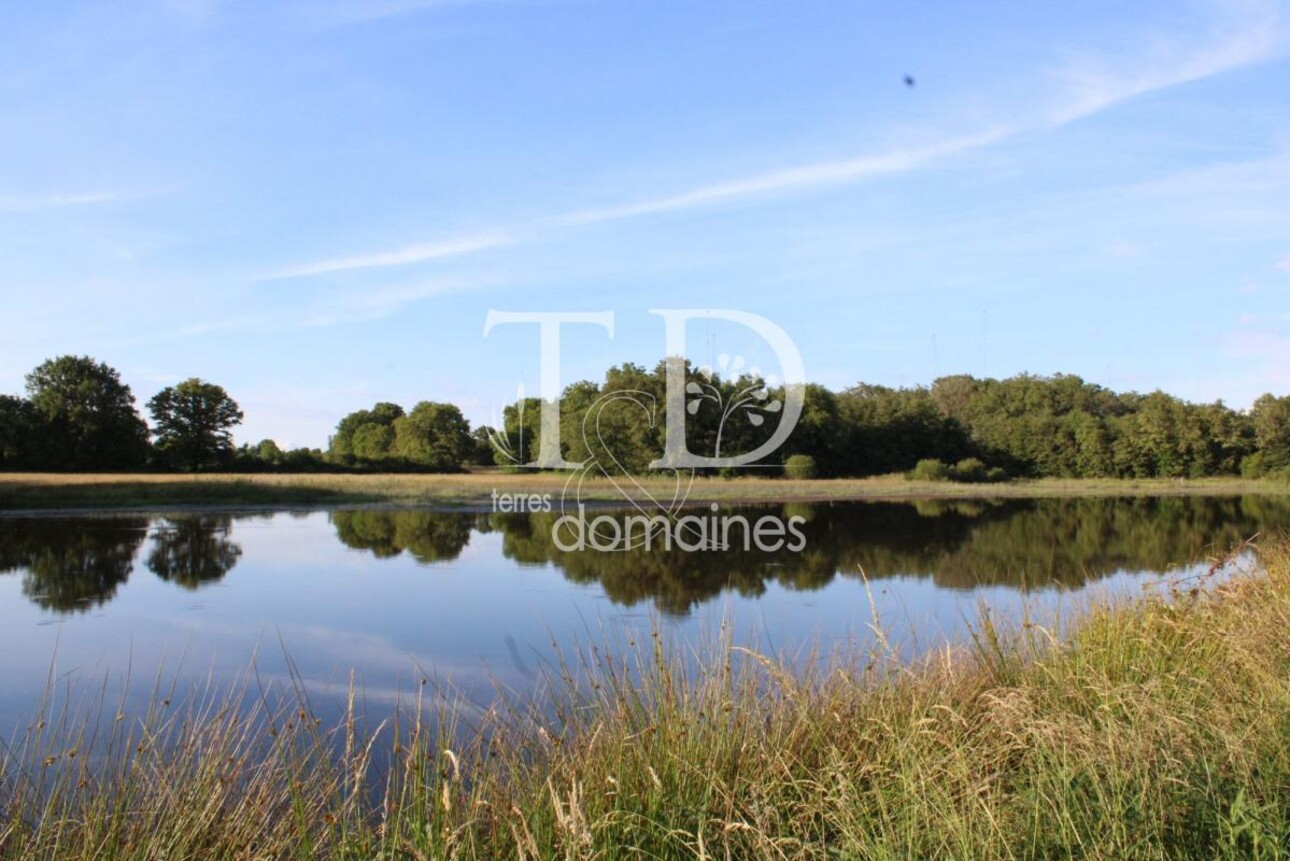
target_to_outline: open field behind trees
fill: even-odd
[[[356,503],[424,504],[450,506],[492,506],[492,493],[550,494],[557,502],[569,479],[568,473],[485,470],[454,474],[128,474],[0,473],[0,511],[17,509],[229,505],[324,505]],[[997,498],[1027,498],[1077,496],[1161,496],[1184,495],[1290,494],[1290,485],[1278,480],[1225,478],[1120,480],[1116,479],[1036,479],[984,485],[910,480],[901,474],[860,479],[797,480],[766,477],[697,477],[688,488],[687,501],[764,502],[992,497]],[[633,480],[593,480],[582,483],[583,500],[622,503],[625,493],[633,499],[673,500],[677,487],[675,479],[644,475]]]
[[[268,698],[252,683],[237,691],[195,691],[198,706],[177,708],[164,686],[143,720],[113,720],[113,694],[90,691],[84,712],[75,696],[54,695],[0,754],[0,857],[63,859],[237,858],[302,859],[934,858],[1271,859],[1286,858],[1290,826],[1290,548],[1263,548],[1266,573],[1244,573],[1224,582],[1205,574],[1129,604],[1093,606],[1061,636],[1035,625],[1008,632],[983,621],[970,649],[943,652],[909,667],[882,649],[820,660],[803,670],[719,641],[697,652],[675,649],[659,634],[612,654],[599,647],[556,664],[541,699],[459,712],[430,685],[411,695],[400,718],[373,728],[361,716],[361,689],[337,725],[316,719],[303,692]]]

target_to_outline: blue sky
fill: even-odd
[[[486,311],[614,311],[616,333],[572,328],[564,339],[566,383],[626,360],[652,365],[663,352],[662,324],[649,308],[732,308],[760,313],[782,326],[800,347],[809,377],[838,389],[861,381],[913,386],[945,374],[1077,373],[1099,384],[1246,405],[1262,391],[1290,392],[1290,8],[1275,2],[1017,4],[472,0],[345,2],[187,0],[63,3],[0,3],[0,391],[19,393],[24,373],[53,354],[89,354],[118,368],[142,403],[162,386],[196,375],[225,386],[248,414],[238,439],[320,446],[343,413],[379,401],[451,400],[480,422],[537,379],[537,332],[508,326],[482,337]],[[691,354],[702,363],[726,352],[776,371],[764,346],[733,328],[708,324],[693,331]]]

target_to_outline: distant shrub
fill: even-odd
[[[914,468],[906,475],[910,480],[921,481],[945,481],[950,479],[950,468],[944,463],[938,459],[923,459],[918,461]]]
[[[985,481],[987,477],[987,469],[985,464],[977,458],[971,457],[959,461],[949,469],[949,476],[952,481],[966,483],[980,483]]]
[[[937,459],[922,459],[907,474],[908,480],[925,481],[951,481],[959,483],[982,483],[1007,481],[1009,477],[1005,470],[999,467],[987,467],[980,459],[972,457],[961,460],[951,466]]]
[[[796,454],[789,457],[784,464],[784,476],[789,479],[802,480],[815,478],[817,474],[816,460],[811,456],[803,454]]]
[[[1251,479],[1263,477],[1268,471],[1268,467],[1265,452],[1259,451],[1244,457],[1240,463],[1240,473],[1243,478]]]

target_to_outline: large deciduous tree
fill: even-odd
[[[147,458],[147,427],[137,413],[130,388],[121,382],[116,370],[89,357],[67,355],[45,361],[25,377],[30,402],[42,425],[44,460],[50,468],[74,470],[127,468],[141,466]]]
[[[456,406],[449,403],[419,402],[409,414],[396,420],[393,425],[395,434],[394,448],[398,456],[409,463],[437,471],[450,471],[459,469],[471,449],[469,424]]]
[[[359,410],[346,415],[337,426],[336,432],[330,439],[328,456],[333,461],[348,465],[371,463],[388,459],[393,453],[394,434],[393,427],[396,420],[404,416],[404,411],[399,405],[388,402],[379,402],[370,410]]]
[[[186,470],[198,470],[220,466],[227,462],[233,451],[231,429],[242,422],[243,414],[237,404],[222,387],[196,378],[191,378],[174,386],[163,389],[147,403],[155,424],[156,447],[171,465]]]

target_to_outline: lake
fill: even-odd
[[[1132,595],[1165,578],[1193,576],[1206,570],[1210,557],[1249,537],[1290,527],[1290,501],[1264,496],[795,504],[742,511],[750,517],[768,512],[802,518],[803,550],[564,552],[551,537],[554,515],[371,509],[24,516],[0,516],[0,719],[7,728],[28,720],[47,686],[127,687],[132,704],[145,697],[160,667],[177,686],[231,684],[255,662],[258,685],[280,689],[294,683],[325,708],[343,700],[352,675],[369,712],[379,714],[427,679],[447,683],[477,703],[489,702],[497,688],[525,693],[559,657],[600,642],[626,644],[660,630],[673,648],[714,642],[722,630],[731,641],[792,661],[814,652],[873,647],[875,613],[897,653],[906,658],[965,639],[982,610],[1015,621],[1026,614],[1044,624],[1077,612],[1091,595]]]

